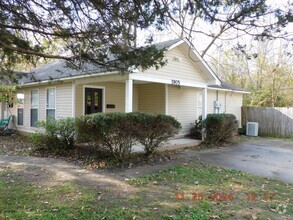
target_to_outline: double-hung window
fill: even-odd
[[[24,120],[24,93],[18,93],[17,96],[17,125],[19,125],[23,126]]]
[[[30,117],[31,115],[30,119],[31,123],[30,122],[31,127],[36,127],[36,123],[38,120],[39,101],[39,90],[35,89],[36,90],[31,90],[31,112]]]
[[[55,119],[56,103],[56,89],[54,88],[48,88],[46,92],[46,114],[47,118],[54,119]]]

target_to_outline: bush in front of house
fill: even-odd
[[[134,122],[127,113],[97,113],[91,115],[83,116],[77,119],[76,123],[78,136],[77,137],[80,142],[86,142],[104,148],[109,151],[116,160],[121,163],[127,159],[131,153],[132,147],[135,144],[136,140],[135,132],[136,128]]]
[[[200,115],[193,125],[190,130],[190,136],[193,138],[201,140],[202,138],[202,131],[203,127],[202,116]]]
[[[206,119],[203,121],[203,125],[205,129],[205,136],[206,134],[205,142],[209,143],[210,144],[216,144],[220,142],[223,142],[227,140],[237,134],[238,130],[238,122],[235,115],[231,114],[227,114],[223,113],[224,114],[208,114]]]
[[[135,135],[137,139],[144,147],[144,151],[146,156],[148,156],[154,152],[159,146],[163,142],[177,133],[181,127],[180,123],[173,117],[168,115],[160,114],[155,114],[135,112],[133,113],[129,113],[130,117],[135,123],[134,123],[137,128],[135,131]]]
[[[144,146],[145,154],[149,155],[158,147],[161,142],[166,140],[176,134],[180,127],[180,123],[170,116],[159,114],[153,114],[134,112],[132,113],[98,113],[81,117],[76,120],[77,133],[77,137],[80,142],[86,142],[104,148],[110,152],[115,159],[121,163],[128,159],[134,144],[138,141]]]
[[[33,145],[37,147],[45,147],[48,149],[55,151],[60,151],[69,150],[74,148],[75,136],[76,133],[75,128],[75,119],[73,118],[67,118],[56,120],[54,120],[49,118],[45,121],[37,122],[37,126],[39,129],[38,131],[30,136],[30,140]]]

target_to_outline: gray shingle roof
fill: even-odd
[[[45,64],[31,70],[31,71],[26,74],[26,77],[23,77],[21,81],[24,84],[32,82],[38,82],[50,80],[55,79],[59,79],[77,76],[87,75],[95,73],[100,73],[108,71],[104,68],[90,63],[86,63],[82,68],[83,69],[77,69],[69,67],[64,60],[55,60],[55,61]],[[173,45],[181,41],[181,39],[173,39],[175,40],[170,40],[162,42],[155,44],[155,46],[159,49],[169,48]]]
[[[42,65],[30,71],[25,78],[22,79],[22,83],[37,82],[48,80],[56,79],[60,79],[64,78],[90,74],[95,73],[105,72],[106,70],[105,69],[95,65],[89,63],[85,64],[84,65],[82,69],[77,69],[67,66],[66,61],[62,60],[55,60],[55,61]]]
[[[224,81],[223,82],[222,80],[221,85],[210,85],[208,86],[209,88],[222,89],[230,90],[235,91],[246,92],[250,92],[242,88],[231,84]]]

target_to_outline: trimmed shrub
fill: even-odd
[[[76,120],[77,132],[77,137],[80,142],[86,142],[104,148],[110,152],[117,161],[122,162],[129,157],[133,146],[138,140],[144,147],[145,155],[149,155],[158,148],[160,143],[177,133],[181,125],[173,117],[160,114],[152,114],[135,112],[133,113],[99,113],[80,117]]]
[[[180,123],[173,117],[171,116],[160,114],[155,114],[135,112],[133,113],[129,113],[130,118],[134,121],[137,128],[135,132],[137,139],[144,147],[145,155],[148,156],[154,152],[159,146],[163,142],[177,133],[181,127]]]
[[[75,123],[73,118],[66,118],[57,120],[48,119],[45,121],[38,122],[37,125],[39,129],[38,132],[35,133],[30,136],[30,140],[33,145],[39,147],[45,146],[47,148],[54,151],[60,151],[69,150],[74,148],[75,134]]]
[[[77,119],[77,124],[78,140],[84,142],[93,143],[108,150],[117,161],[122,162],[128,158],[131,152],[132,148],[136,141],[135,131],[136,127],[134,121],[130,118],[129,114],[123,113],[99,113],[95,114],[84,116]]]
[[[208,114],[206,119],[203,121],[203,125],[205,129],[206,134],[206,138],[205,140],[207,143],[214,144],[225,141],[235,135],[238,131],[238,122],[234,114]]]

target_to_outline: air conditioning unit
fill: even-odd
[[[254,136],[254,137],[258,136],[258,129],[259,125],[258,122],[247,122],[246,131],[246,135],[249,136]]]

